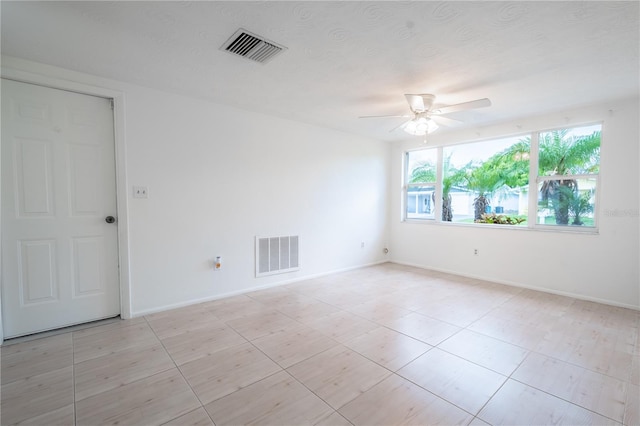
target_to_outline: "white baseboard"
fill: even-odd
[[[577,299],[599,303],[612,306],[625,308],[640,311],[640,306],[621,303],[615,301],[588,296],[580,294],[555,290],[542,287],[532,286],[516,282],[505,280],[499,280],[492,278],[471,274],[467,274],[456,271],[405,262],[391,260],[390,263],[414,267],[422,269],[451,274],[469,278],[477,279],[481,280],[514,287],[528,289]]]
[[[333,270],[320,273],[307,275],[263,285],[254,286],[246,289],[214,295],[198,299],[194,299],[177,303],[140,311],[133,313],[132,318],[165,311],[239,295],[309,280],[335,274],[364,268],[387,263],[392,263],[400,265],[415,267],[420,269],[429,270],[456,275],[469,278],[492,282],[519,288],[523,288],[593,302],[640,311],[640,306],[619,303],[611,300],[587,296],[575,293],[559,291],[551,289],[523,284],[506,280],[499,280],[492,278],[471,274],[461,273],[457,271],[440,268],[436,268],[407,262],[383,260],[377,262]]]
[[[221,299],[248,293],[295,283],[338,273],[350,271],[390,262],[387,260],[382,260],[376,262],[333,270],[316,274],[311,274],[264,285],[260,285],[237,291],[229,292],[192,300],[177,303],[149,309],[132,312],[131,318],[134,318],[174,309],[180,308],[192,305]]]

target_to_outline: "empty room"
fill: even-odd
[[[1,187],[0,424],[5,425],[541,425],[640,425],[640,1],[4,1],[0,2]]]

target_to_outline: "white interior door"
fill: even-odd
[[[114,316],[120,314],[117,241],[117,222],[107,223],[107,216],[116,217],[116,193],[113,116],[111,100],[2,79],[1,92],[1,156],[2,306],[4,336],[8,338]]]

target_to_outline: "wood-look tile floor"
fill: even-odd
[[[640,312],[399,265],[383,264],[220,300],[17,343],[7,342],[1,350],[1,424],[68,425],[396,425],[480,425],[493,424],[640,425],[640,350],[638,338]]]

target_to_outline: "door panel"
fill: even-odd
[[[104,245],[104,239],[98,236],[96,237],[79,237],[73,239],[72,254],[72,260],[74,268],[73,273],[74,293],[74,297],[79,297],[98,294],[104,292],[104,275],[103,270],[104,268],[102,260],[104,257],[103,249]]]
[[[21,305],[33,305],[48,302],[57,301],[58,297],[55,262],[56,264],[55,247],[55,240],[35,240],[33,241],[20,241],[20,250],[18,262],[20,269],[19,281],[18,282],[22,298]]]
[[[52,167],[51,144],[47,141],[22,138],[15,138],[14,169],[17,175],[16,186],[14,190],[18,197],[19,201],[18,215],[22,217],[33,216],[53,216],[52,199],[52,178],[51,173]]]
[[[100,211],[100,192],[101,184],[100,179],[102,174],[101,149],[97,147],[72,144],[69,147],[69,161],[70,183],[71,210],[70,214],[73,216],[98,216]]]
[[[112,109],[108,99],[85,95],[2,79],[2,150],[1,154],[2,188],[2,300],[4,335],[8,338],[118,315],[120,311],[117,252],[117,223],[106,224],[105,216],[116,216],[115,165]]]

